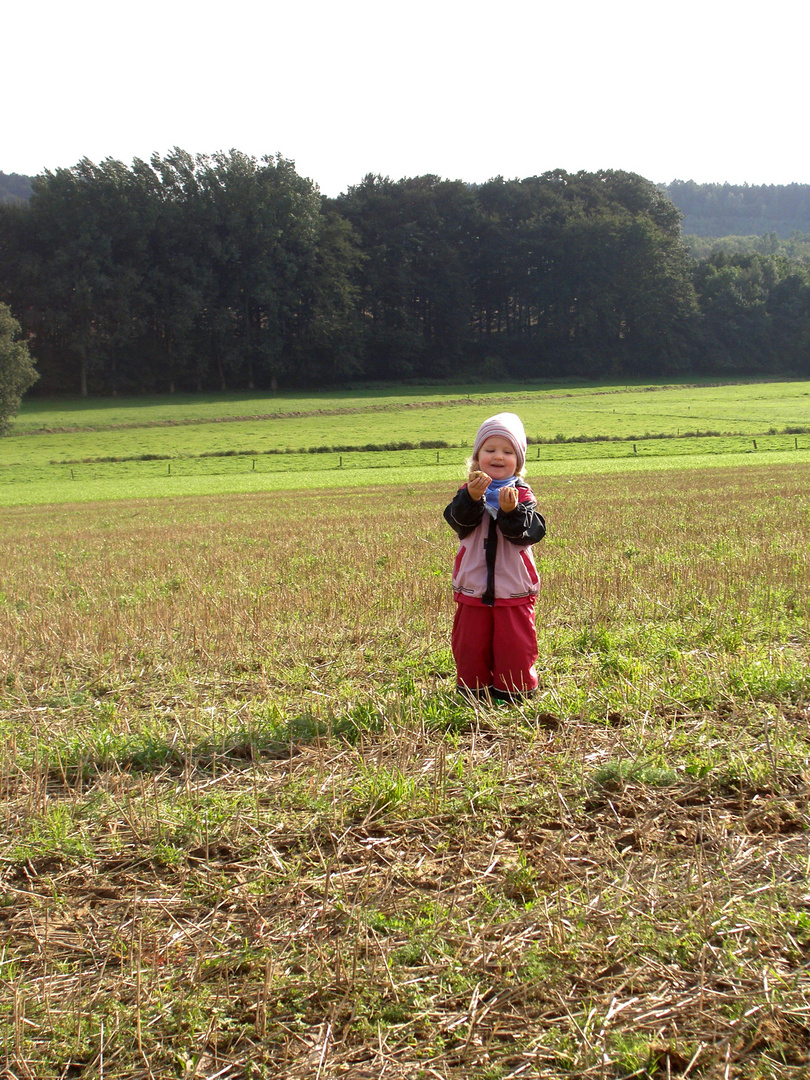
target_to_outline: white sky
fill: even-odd
[[[235,148],[258,158],[278,151],[331,196],[373,172],[396,179],[428,173],[477,183],[496,175],[524,177],[555,169],[626,169],[656,182],[810,183],[810,153],[807,148],[807,56],[810,5],[784,0],[757,6],[733,0],[685,0],[672,6],[648,0],[506,0],[486,5],[478,0],[341,0],[270,0],[143,0],[137,5],[104,0],[7,4],[0,26],[4,44],[0,78],[3,105],[0,171],[30,174],[112,156],[127,163],[179,146],[194,154]]]

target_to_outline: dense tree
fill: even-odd
[[[689,371],[805,371],[808,366],[809,278],[805,268],[783,257],[782,240],[756,256],[713,256],[701,264],[690,259],[681,235],[679,212],[663,190],[636,174],[619,171],[571,174],[561,170],[519,180],[499,177],[475,186],[430,175],[397,180],[371,175],[337,199],[327,200],[280,155],[257,160],[235,151],[207,156],[176,150],[145,162],[89,161],[36,178],[28,205],[0,204],[0,295],[22,324],[42,377],[38,389],[87,393],[324,384],[351,377],[390,379],[472,376],[656,375]]]
[[[704,237],[764,235],[771,232],[782,238],[790,237],[794,231],[810,233],[810,184],[766,185],[699,184],[693,181],[676,180],[662,188],[683,216],[683,233]]]
[[[27,201],[31,193],[31,179],[26,176],[14,173],[8,174],[0,171],[0,203],[7,202],[19,204]]]
[[[76,391],[169,390],[178,386],[272,386],[280,377],[306,379],[308,357],[325,378],[354,370],[353,346],[354,287],[350,278],[359,258],[349,225],[324,211],[316,186],[296,174],[293,164],[279,156],[259,161],[237,152],[194,157],[179,149],[128,168],[118,161],[88,162],[36,178],[29,208],[0,216],[0,285],[17,310],[24,312],[49,387]]]
[[[707,370],[724,372],[737,371],[768,373],[787,372],[807,372],[810,367],[810,273],[778,256],[730,256],[720,253],[699,264],[694,272],[702,316],[702,344]]]
[[[474,195],[466,185],[429,176],[397,181],[370,175],[334,202],[335,210],[349,221],[359,237],[363,258],[357,277],[360,300],[360,324],[364,362],[370,375],[387,378],[449,374],[464,354],[470,333],[469,310],[470,296],[469,255],[476,231],[476,207]]]
[[[0,303],[0,436],[7,431],[11,420],[18,410],[23,395],[36,380],[38,376],[31,360],[27,344],[21,337],[20,327],[5,304]]]
[[[688,341],[698,309],[688,261],[678,243],[645,215],[634,216],[624,210],[604,210],[570,219],[561,232],[559,242],[564,271],[559,288],[569,288],[562,307],[565,313],[562,330],[577,368],[582,373],[610,372],[647,375],[682,370],[688,366]]]
[[[783,274],[770,290],[766,304],[771,324],[771,352],[770,361],[772,370],[779,372],[789,371],[806,376],[810,375],[810,272],[807,267],[797,267],[783,264]]]
[[[358,313],[359,290],[355,280],[364,258],[357,237],[349,222],[331,210],[325,208],[319,217],[315,258],[297,292],[297,301],[285,354],[288,371],[300,373],[307,381],[315,380],[325,384],[363,373],[360,353],[360,325]]]
[[[688,339],[697,310],[689,263],[679,236],[677,211],[654,185],[633,174],[614,172],[569,174],[559,171],[520,181],[496,179],[480,187],[479,196],[484,216],[476,264],[477,325],[482,348],[501,356],[507,367],[521,374],[672,371],[688,364]]]
[[[120,163],[109,160],[98,166],[85,159],[72,169],[47,173],[35,179],[30,207],[13,215],[14,237],[11,254],[17,270],[16,306],[26,312],[26,322],[36,330],[35,348],[42,357],[44,375],[58,368],[63,378],[72,371],[72,387],[86,395],[91,377],[96,379],[96,386],[113,392],[118,388],[119,368],[127,348],[144,324],[145,304],[142,282],[150,228],[144,214],[145,200],[137,176]]]
[[[799,263],[806,267],[810,265],[810,235],[796,232],[786,239],[781,238],[771,231],[760,236],[699,237],[692,235],[683,235],[684,243],[690,254],[697,259],[705,259],[715,254],[722,253],[729,255],[780,255],[792,262]]]

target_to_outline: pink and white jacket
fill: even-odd
[[[457,600],[462,603],[493,606],[524,604],[538,593],[539,580],[531,547],[544,537],[546,530],[544,518],[537,510],[533,492],[523,480],[517,480],[518,506],[508,514],[499,509],[496,518],[486,511],[484,500],[473,500],[464,484],[444,512],[444,517],[458,535],[460,542],[454,565],[452,585]]]

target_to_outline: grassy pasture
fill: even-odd
[[[690,386],[671,385],[527,388],[518,386],[467,390],[460,387],[346,392],[342,394],[179,398],[173,414],[164,399],[94,402],[82,412],[78,404],[26,402],[10,436],[0,441],[0,505],[260,491],[310,489],[375,482],[406,486],[430,478],[449,481],[460,477],[474,432],[484,415],[505,408],[519,410],[531,439],[544,440],[530,449],[530,468],[539,475],[672,467],[678,457],[677,467],[724,464],[738,456],[767,453],[773,462],[803,461],[810,452],[810,382]],[[442,449],[379,449],[387,446],[438,441],[448,444]]]
[[[0,482],[0,505],[97,501],[225,493],[259,493],[263,491],[317,490],[333,487],[349,487],[373,483],[406,486],[423,483],[429,478],[460,482],[464,477],[469,448],[256,456],[199,457],[162,460],[96,461],[36,467],[30,464],[6,467]],[[767,435],[756,438],[744,437],[553,444],[530,448],[527,465],[529,477],[566,476],[595,472],[653,471],[737,464],[759,454],[772,464],[810,462],[810,436]]]
[[[542,672],[539,696],[520,707],[471,709],[453,695],[448,576],[455,544],[439,513],[455,487],[456,465],[435,482],[347,487],[329,489],[4,508],[0,560],[0,808],[0,1056],[9,1077],[483,1077],[805,1078],[810,1070],[809,609],[810,463],[773,452],[734,468],[677,469],[541,476],[534,484],[551,531],[537,553],[544,586],[537,606]]]
[[[114,425],[141,427],[158,424],[176,425],[267,417],[294,420],[315,416],[349,416],[348,429],[353,435],[359,430],[357,417],[365,413],[398,413],[419,404],[444,408],[449,401],[462,406],[503,408],[511,406],[527,418],[527,431],[601,434],[657,432],[673,433],[687,425],[747,431],[752,420],[767,426],[793,422],[797,407],[807,412],[810,382],[739,382],[723,385],[707,381],[683,385],[660,382],[605,384],[544,383],[406,387],[381,387],[312,393],[244,393],[59,401],[26,398],[14,423],[15,432],[69,429],[102,430]],[[403,438],[412,438],[416,425],[420,431],[432,431],[433,419],[408,411],[400,430]],[[462,424],[452,432],[454,438],[469,439],[469,416],[464,410],[456,417]],[[390,431],[390,416],[383,426]]]

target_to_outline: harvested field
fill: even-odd
[[[803,1078],[810,1075],[810,767],[807,530],[809,469],[784,467],[675,473],[658,488],[645,476],[556,479],[536,488],[551,531],[538,553],[544,585],[537,616],[544,668],[540,694],[522,706],[472,708],[455,699],[449,649],[451,536],[439,519],[448,492],[436,485],[390,490],[100,505],[3,511],[0,748],[0,966],[0,1061],[7,1077],[332,1077]]]

